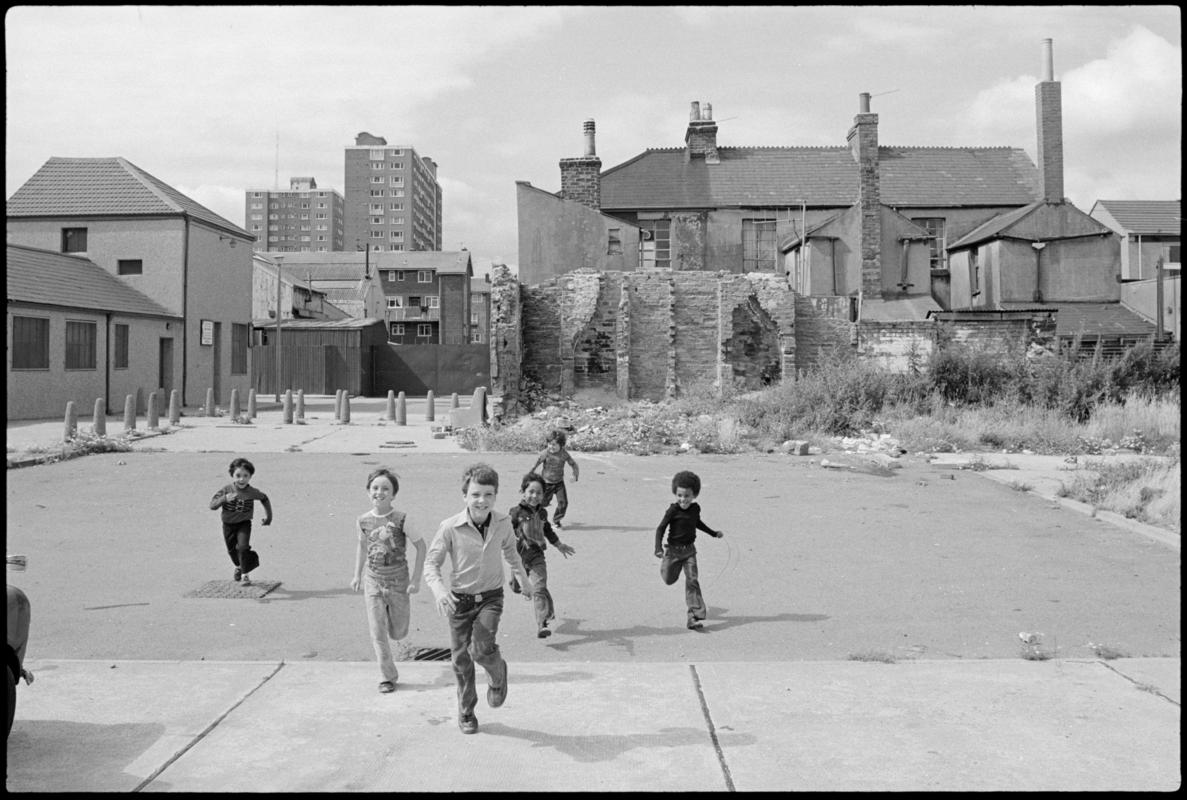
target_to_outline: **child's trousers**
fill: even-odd
[[[385,579],[366,570],[363,579],[363,590],[370,637],[383,679],[395,683],[398,679],[398,672],[393,659],[390,640],[404,638],[408,634],[410,617],[410,601],[407,591],[408,579]]]
[[[553,523],[562,521],[567,511],[568,504],[566,484],[562,481],[555,483],[544,483],[544,496],[542,502],[542,507],[547,508],[555,495],[557,503],[556,508],[553,514]]]
[[[547,569],[545,556],[541,553],[533,557],[521,558],[529,580],[529,586],[523,588],[525,592],[529,593],[532,599],[536,622],[538,628],[544,627],[550,620],[554,619],[554,602],[547,585]]]
[[[250,548],[250,538],[252,530],[251,520],[241,522],[235,523],[223,523],[223,533],[227,551],[230,558],[235,566],[239,568],[244,561],[244,556]]]
[[[700,589],[698,568],[695,548],[691,546],[674,548],[669,546],[665,548],[660,564],[660,574],[665,584],[670,585],[676,582],[682,571],[685,577],[685,595],[688,612],[688,621],[703,620],[707,617],[707,609]]]
[[[449,616],[452,666],[456,677],[459,717],[472,716],[477,700],[477,691],[475,683],[475,662],[487,672],[490,686],[503,686],[507,678],[506,664],[501,655],[496,639],[504,601],[503,593],[501,589],[481,594],[480,598],[454,593],[455,611]]]

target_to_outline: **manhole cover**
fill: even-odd
[[[231,580],[213,580],[200,587],[185,594],[185,597],[207,598],[258,599],[263,597],[281,585],[281,581],[267,581],[259,580],[247,585]]]

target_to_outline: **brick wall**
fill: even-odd
[[[569,200],[573,200],[595,210],[600,209],[600,186],[601,160],[595,156],[591,157],[561,159],[560,163],[561,181],[561,198]]]
[[[668,269],[632,273],[629,287],[630,305],[629,351],[631,364],[629,379],[629,397],[659,400],[672,395],[675,390],[675,322],[673,317],[674,273]]]
[[[856,338],[856,325],[850,322],[850,301],[848,297],[811,297],[796,294],[794,301],[795,313],[794,322],[794,357],[791,362],[798,374],[816,366],[839,350],[846,351],[851,349]]]
[[[903,372],[923,368],[935,347],[936,322],[932,320],[912,320],[908,321],[864,321],[859,324],[857,352],[860,356],[880,362],[885,368],[898,372]]]

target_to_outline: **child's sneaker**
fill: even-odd
[[[242,574],[242,585],[251,585],[252,582],[248,574]]]
[[[233,581],[237,582],[241,581],[242,573],[240,568],[235,568],[233,575]]]
[[[513,593],[520,594],[522,590],[517,578],[513,576],[510,582],[510,588]]]
[[[563,525],[561,520],[554,520],[551,525],[556,529],[563,529]]]

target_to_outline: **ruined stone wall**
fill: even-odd
[[[857,351],[858,355],[878,362],[887,369],[897,372],[907,372],[924,368],[936,346],[936,322],[932,320],[911,320],[907,321],[864,321],[860,324]]]
[[[810,297],[796,294],[794,301],[795,307],[795,324],[794,329],[795,351],[794,367],[798,375],[817,366],[823,361],[839,351],[850,351],[856,340],[856,325],[850,321],[850,302],[848,297]]]
[[[520,284],[504,264],[494,264],[491,270],[490,319],[489,341],[490,345],[490,367],[491,385],[489,394],[492,418],[496,420],[515,417],[523,412],[520,402],[520,391],[522,352],[522,308]]]
[[[631,365],[628,387],[628,397],[661,400],[675,393],[676,335],[673,304],[675,294],[673,272],[667,269],[632,273],[629,282],[630,321],[628,351]]]
[[[694,272],[673,272],[672,315],[673,319],[675,392],[678,396],[696,388],[702,390],[718,381],[718,365],[721,347],[722,328],[720,321],[719,277],[714,273]]]

